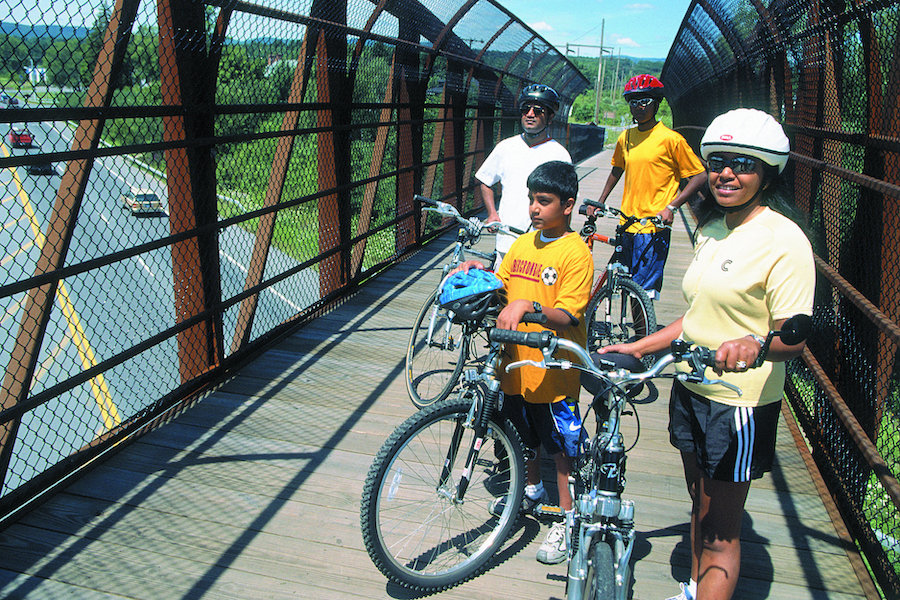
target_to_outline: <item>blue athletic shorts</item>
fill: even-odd
[[[669,425],[670,441],[680,451],[695,454],[698,466],[710,479],[733,482],[744,482],[760,478],[771,469],[774,460],[777,425],[780,414],[781,401],[756,407],[736,407],[709,400],[688,390],[678,382],[673,385],[670,403],[670,421]]]
[[[621,239],[622,252],[619,258],[620,262],[629,268],[632,279],[647,291],[651,299],[658,299],[662,286],[665,262],[669,251],[671,235],[671,229],[663,229],[653,233],[625,233]]]
[[[578,456],[582,451],[583,443],[588,438],[583,428],[577,402],[569,399],[548,404],[527,403],[522,395],[505,395],[502,412],[515,426],[526,447],[533,449],[543,446],[546,452],[551,455],[562,453],[570,457]]]

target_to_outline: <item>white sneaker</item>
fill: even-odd
[[[693,596],[691,596],[688,590],[688,583],[679,583],[681,591],[678,595],[665,599],[668,600],[694,600]]]
[[[567,559],[567,550],[565,538],[565,529],[566,525],[565,521],[559,521],[552,525],[546,539],[542,544],[537,552],[536,559],[540,562],[546,564],[557,564],[563,562]]]
[[[520,513],[530,513],[539,505],[549,503],[549,495],[546,489],[543,489],[540,497],[536,499],[532,499],[526,493],[523,497]],[[489,505],[489,511],[491,515],[499,517],[502,513],[505,506],[505,497],[495,497]]]

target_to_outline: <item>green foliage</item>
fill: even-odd
[[[630,110],[622,95],[624,84],[633,76],[644,73],[659,76],[663,65],[663,61],[623,57],[604,57],[603,90],[598,106],[596,99],[596,90],[592,87],[576,98],[573,103],[569,122],[578,123],[589,123],[595,121],[595,109],[597,114],[596,124],[603,126],[627,127],[632,123]],[[599,63],[598,58],[575,57],[570,58],[589,80],[596,83]],[[671,126],[672,122],[671,111],[667,103],[663,102],[656,118]]]

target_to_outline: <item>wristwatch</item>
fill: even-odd
[[[765,347],[766,339],[759,335],[755,334],[747,334],[760,345],[760,352],[757,356],[750,368],[756,368],[760,367],[763,363],[765,358],[762,353],[763,348]]]
[[[537,301],[533,301],[533,312],[538,313],[542,313],[542,305],[538,302]]]

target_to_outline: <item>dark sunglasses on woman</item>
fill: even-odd
[[[735,156],[730,159],[720,155],[713,154],[709,156],[707,163],[710,171],[720,173],[725,167],[729,167],[734,174],[745,174],[755,172],[758,162],[756,159],[744,156]]]

